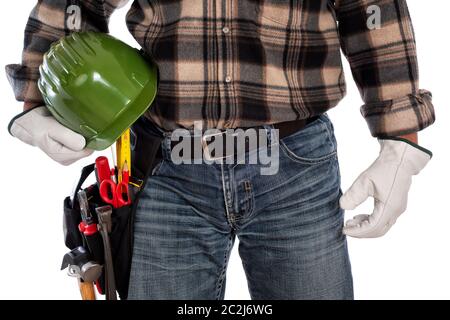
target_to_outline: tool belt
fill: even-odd
[[[112,257],[113,273],[115,282],[115,287],[121,299],[127,299],[133,247],[133,229],[135,212],[138,206],[140,195],[153,169],[161,160],[161,145],[162,137],[149,129],[148,120],[141,118],[131,127],[131,147],[132,177],[133,185],[130,185],[130,196],[131,204],[117,208],[112,207],[111,226],[107,233],[109,238],[110,252]],[[63,224],[65,244],[72,251],[64,257],[63,268],[69,266],[69,273],[71,264],[78,264],[71,267],[76,269],[92,281],[92,274],[95,278],[94,266],[104,265],[102,273],[95,281],[99,293],[107,293],[107,277],[105,277],[106,266],[105,257],[105,245],[99,235],[95,236],[95,229],[92,233],[81,230],[82,218],[80,205],[77,195],[80,190],[84,190],[86,194],[90,211],[93,215],[94,224],[100,223],[101,218],[96,215],[96,209],[105,206],[100,195],[98,184],[94,184],[82,189],[83,185],[87,179],[95,170],[95,164],[84,167],[72,195],[64,199],[64,219]],[[87,263],[83,263],[84,260],[91,260]],[[112,297],[107,295],[107,299]]]

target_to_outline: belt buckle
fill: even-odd
[[[233,149],[231,154],[225,155],[220,157],[218,156],[214,156],[214,158],[211,154],[211,150],[209,148],[207,140],[210,138],[219,136],[224,135],[226,140],[226,137],[231,136],[235,137],[239,134],[235,132],[232,134],[230,134],[226,131],[220,131],[219,133],[215,133],[211,134],[203,135],[202,140],[202,147],[205,159],[205,160],[214,162],[216,161],[220,161],[228,159],[232,157],[234,157],[234,147],[231,149]],[[222,153],[226,154],[226,151]]]

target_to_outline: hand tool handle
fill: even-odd
[[[78,279],[80,292],[81,294],[82,300],[87,300],[85,301],[92,300],[96,300],[96,297],[93,284],[92,282],[90,283],[84,282],[80,279]]]
[[[80,190],[78,193],[78,198],[80,209],[81,215],[83,222],[87,223],[91,221],[92,221],[92,214],[90,213],[89,204],[86,191],[84,190]]]
[[[116,291],[115,276],[111,251],[110,242],[109,236],[106,230],[102,229],[101,233],[103,238],[104,249],[105,259],[105,264],[104,269],[105,267],[106,287],[106,300],[117,300]]]
[[[105,274],[106,285],[105,292],[107,300],[117,300],[116,289],[115,276],[112,255],[109,234],[111,227],[111,219],[112,209],[110,206],[106,206],[95,209],[99,220],[99,230],[103,239],[105,262],[104,266]]]
[[[117,207],[123,207],[131,204],[131,201],[128,183],[122,182],[117,185],[116,197],[117,199]]]
[[[110,179],[108,179],[101,182],[99,191],[101,197],[104,202],[111,205],[115,208],[117,208],[117,195],[116,190],[117,192],[117,185]]]
[[[95,162],[96,166],[96,167],[97,180],[100,185],[104,180],[110,180],[111,174],[111,168],[110,168],[108,159],[106,157],[102,156],[103,157],[98,157]]]

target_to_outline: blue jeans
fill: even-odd
[[[279,170],[278,174],[270,176],[261,175],[259,165],[188,165],[176,165],[171,162],[167,138],[163,144],[164,160],[154,171],[143,192],[135,219],[135,235],[129,295],[129,299],[199,299],[212,300],[224,298],[227,265],[236,235],[239,240],[239,252],[247,278],[251,299],[353,299],[353,290],[351,270],[345,237],[342,232],[343,224],[343,211],[339,208],[340,188],[340,177],[333,126],[326,114],[300,131],[281,140]]]

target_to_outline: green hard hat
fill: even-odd
[[[72,34],[54,43],[45,55],[40,70],[39,89],[47,106],[52,114],[61,124],[82,135],[86,138],[88,148],[96,150],[104,150],[113,144],[151,105],[157,93],[157,67],[151,62],[144,58],[138,50],[107,34],[91,32],[83,32]]]

